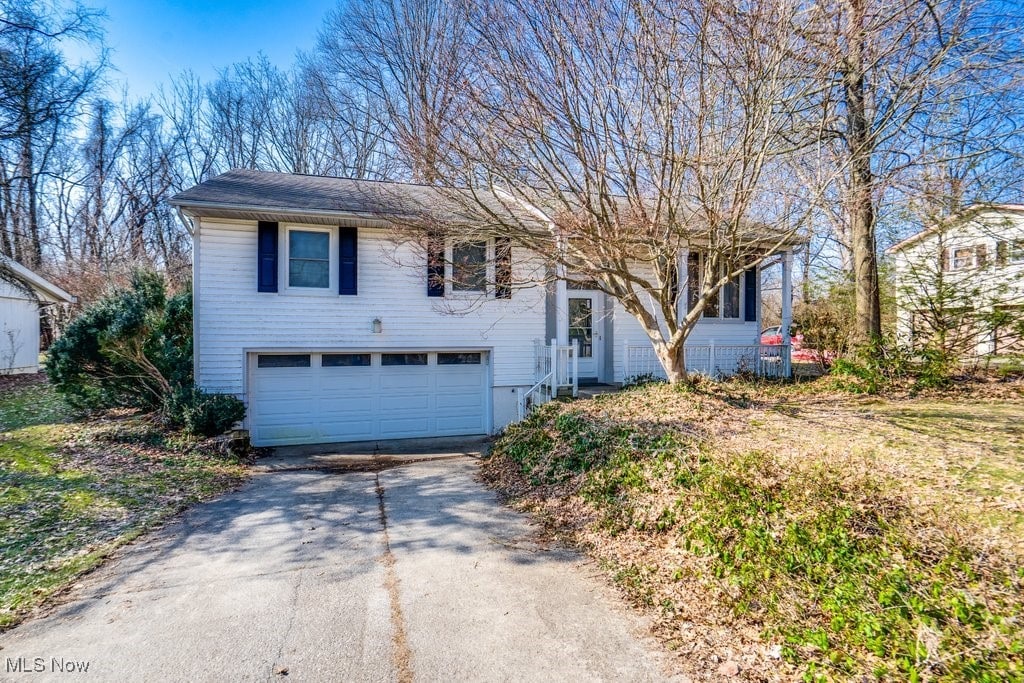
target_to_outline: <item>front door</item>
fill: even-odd
[[[579,354],[578,367],[579,376],[582,381],[600,381],[603,356],[603,341],[601,331],[603,316],[603,297],[601,293],[575,290],[568,293],[568,338],[569,344],[578,343]]]

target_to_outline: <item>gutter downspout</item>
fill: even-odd
[[[200,257],[199,230],[199,221],[193,216],[189,216],[181,206],[175,208],[179,219],[192,237],[193,254],[192,259],[192,309],[193,321],[192,325],[193,341],[193,384],[199,387],[200,318],[199,301],[199,261]]]

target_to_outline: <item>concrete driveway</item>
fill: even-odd
[[[573,553],[539,544],[535,530],[523,517],[504,508],[475,479],[477,460],[463,454],[444,459],[400,464],[377,459],[381,471],[295,469],[295,459],[275,459],[243,489],[190,511],[175,523],[131,547],[80,584],[61,607],[0,637],[1,680],[244,681],[665,680],[665,661],[639,619],[624,609],[598,576],[596,568]],[[88,672],[70,675],[59,670],[77,662],[88,663]],[[316,465],[330,467],[321,455]]]

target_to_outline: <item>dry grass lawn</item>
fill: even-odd
[[[1019,382],[974,385],[932,395],[880,397],[857,396],[833,390],[827,379],[794,386],[754,385],[740,382],[701,386],[689,392],[658,384],[591,400],[546,407],[499,439],[484,475],[519,507],[532,511],[556,534],[592,554],[636,606],[654,618],[658,636],[679,655],[680,670],[695,679],[796,680],[1024,680],[1024,412],[1024,385]]]

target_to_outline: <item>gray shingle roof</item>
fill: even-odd
[[[394,216],[415,214],[443,201],[442,190],[428,186],[412,184],[235,169],[210,179],[171,198],[170,204],[184,208],[229,207],[252,210],[286,210],[294,212],[308,211],[317,213],[332,212],[379,216]]]

